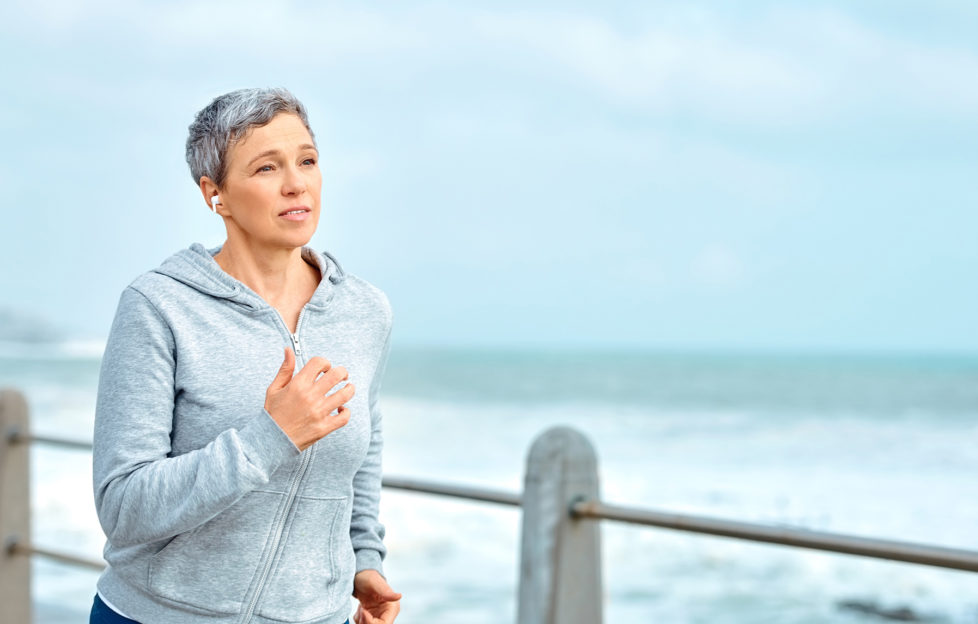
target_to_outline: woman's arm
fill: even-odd
[[[195,528],[225,510],[250,491],[266,483],[277,467],[300,451],[265,409],[256,408],[253,418],[242,428],[225,430],[204,447],[175,457],[169,457],[175,390],[175,345],[170,329],[151,302],[143,294],[131,287],[123,291],[102,361],[96,409],[93,462],[93,475],[96,509],[105,535],[116,546],[126,546],[166,539]]]
[[[352,543],[356,558],[356,573],[370,568],[382,573],[382,561],[387,552],[383,542],[385,529],[378,519],[382,475],[381,458],[383,444],[381,411],[378,404],[380,388],[385,371],[390,349],[390,329],[389,329],[369,391],[368,402],[371,421],[371,436],[367,454],[362,464],[353,479],[354,495],[350,531]]]

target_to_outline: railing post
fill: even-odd
[[[31,584],[31,557],[12,553],[14,542],[30,543],[30,487],[29,444],[11,442],[15,434],[29,434],[29,415],[26,400],[20,392],[0,389],[0,537],[2,541],[0,555],[0,624],[32,623]]]
[[[518,600],[518,624],[601,624],[603,615],[599,521],[571,517],[570,506],[579,500],[599,500],[599,488],[596,453],[584,434],[567,427],[554,427],[544,432],[535,440],[528,453],[523,498],[522,548]]]

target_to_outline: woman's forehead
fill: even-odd
[[[270,150],[287,151],[302,149],[315,148],[315,143],[301,119],[296,114],[286,113],[279,113],[267,125],[251,127],[242,138],[231,146],[229,153],[232,160],[251,154],[256,154]]]

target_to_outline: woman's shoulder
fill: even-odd
[[[229,298],[239,294],[234,280],[220,269],[212,256],[216,249],[208,249],[200,243],[194,243],[188,247],[176,251],[166,258],[156,267],[148,270],[139,275],[128,285],[127,289],[134,289],[150,299],[167,299],[189,290],[217,297]]]
[[[390,302],[385,292],[380,288],[374,284],[356,274],[347,273],[345,281],[348,287],[359,292],[365,297],[374,299],[386,307],[390,307]]]
[[[392,313],[389,299],[383,290],[368,280],[343,268],[335,256],[329,251],[316,252],[321,254],[321,266],[325,266],[326,277],[332,282],[333,287],[344,292],[348,299],[354,302],[358,307],[367,306],[373,307],[383,312],[384,316],[389,320]]]
[[[386,325],[390,325],[393,316],[391,303],[385,292],[374,284],[355,274],[347,273],[342,285],[356,302],[357,307],[362,309],[366,308],[364,312],[370,311],[384,319]]]

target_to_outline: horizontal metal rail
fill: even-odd
[[[39,443],[74,450],[91,451],[94,446],[91,442],[83,440],[75,440],[51,436],[31,434],[24,434],[15,428],[11,428],[7,433],[8,441],[13,444],[28,443]]]
[[[63,563],[89,568],[98,571],[103,570],[107,565],[104,561],[72,555],[63,551],[58,551],[34,545],[30,543],[23,543],[16,539],[8,540],[7,547],[7,553],[14,555],[39,556]]]
[[[658,512],[645,509],[607,504],[595,501],[581,501],[572,505],[570,511],[575,517],[609,520],[711,535],[804,548],[974,572],[978,572],[978,552],[919,544],[854,536],[787,527],[772,526],[683,514]]]
[[[578,501],[568,510],[574,517],[605,520],[796,547],[973,572],[978,572],[978,551],[974,551],[808,530],[798,528],[773,526],[609,504],[598,501]],[[513,492],[470,486],[448,484],[407,477],[384,476],[383,487],[388,488],[518,507],[522,505],[522,495]],[[11,429],[6,436],[13,443],[41,443],[77,450],[91,450],[91,442],[30,434],[25,435]],[[10,552],[32,553],[67,562],[101,569],[102,563],[32,546],[14,545]]]
[[[384,476],[382,482],[383,487],[444,496],[467,499],[512,506],[522,506],[522,496],[512,492],[469,486],[444,484],[420,479],[391,476]]]

